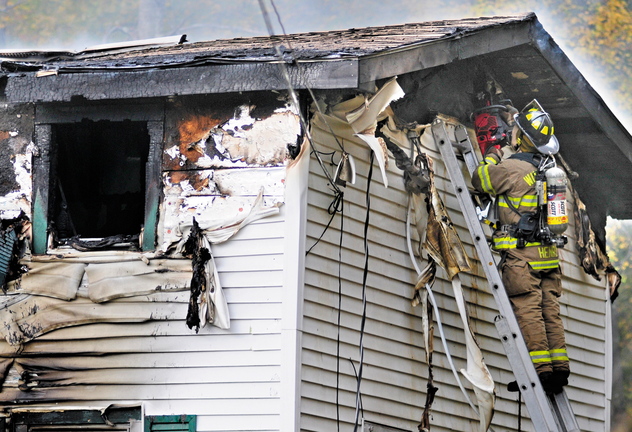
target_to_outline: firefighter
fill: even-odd
[[[492,146],[473,175],[472,184],[477,191],[496,197],[498,209],[498,223],[492,238],[494,249],[501,253],[502,280],[519,324],[534,366],[546,393],[559,393],[568,382],[570,371],[563,324],[560,315],[559,298],[562,292],[557,244],[540,238],[538,234],[539,215],[536,188],[537,166],[546,155],[553,156],[559,149],[559,144],[554,134],[553,124],[549,114],[539,107],[527,109],[515,114],[512,141],[516,153],[503,160],[503,150]]]

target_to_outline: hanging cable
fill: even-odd
[[[319,237],[315,242],[306,252],[306,256],[310,253],[313,248],[321,241],[325,233],[329,228],[335,216],[338,212],[342,213],[344,200],[344,193],[341,189],[337,194],[334,190],[334,198],[328,207],[328,213],[330,216],[329,220],[321,233]],[[341,223],[341,231],[342,229],[342,221]],[[333,159],[332,162],[333,165]]]
[[[310,87],[306,86],[307,91],[309,92],[312,99],[317,110],[323,118],[323,120],[334,138],[340,149],[344,152],[344,147],[342,143],[338,139],[331,126],[327,121],[325,115],[322,110],[316,99],[315,95]],[[287,34],[286,32],[279,13],[276,7],[274,0],[270,0],[272,6],[274,10],[277,17],[277,20],[281,28],[283,34],[286,39],[286,42],[290,51],[294,51],[293,50],[291,43],[287,38]]]
[[[350,362],[354,372],[354,375],[356,379],[357,382],[358,378],[358,372],[352,359],[350,358],[349,357],[349,362]],[[362,414],[363,417],[363,405],[361,395],[360,398],[360,411]]]
[[[306,120],[301,110],[296,92],[292,85],[291,80],[283,55],[278,44],[274,44],[274,48],[279,62],[279,67],[287,86],[288,91],[295,109],[298,114],[301,126],[312,149],[311,154],[315,155],[317,161],[323,172],[327,178],[330,186],[333,190],[334,194],[334,199],[329,208],[331,217],[323,232],[315,244],[310,247],[306,254],[309,254],[315,245],[318,244],[329,227],[334,217],[336,212],[331,213],[331,209],[337,209],[342,201],[343,192],[338,186],[325,166],[319,152],[315,150],[315,146]],[[264,0],[259,0],[260,7],[269,35],[274,37],[274,31]],[[331,132],[342,151],[344,152],[344,148],[330,126],[321,110],[313,92],[308,88],[315,105],[323,117],[323,120]],[[270,0],[280,25],[283,32],[283,36],[287,37],[284,27],[274,1]]]
[[[340,378],[340,338],[341,316],[342,284],[341,272],[344,212],[344,194],[332,178],[315,146],[307,123],[300,108],[297,95],[294,89],[281,52],[279,46],[275,44],[275,50],[279,61],[279,65],[286,83],[296,110],[298,112],[301,125],[312,148],[311,154],[314,154],[330,185],[333,189],[334,197],[328,208],[330,218],[325,228],[316,242],[307,250],[306,255],[318,244],[331,224],[337,212],[341,212],[341,217],[338,264],[338,308],[336,354],[337,363],[336,370],[336,419],[338,432],[340,431],[340,407],[339,400]],[[333,130],[321,108],[311,88],[306,87],[315,105],[325,124],[341,150],[345,153],[344,147]],[[270,37],[274,34],[267,10],[263,0],[258,0]],[[287,37],[279,12],[273,0],[270,0],[285,38]],[[359,388],[360,376],[356,374]],[[292,48],[288,40],[288,47]],[[355,373],[355,366],[352,364]]]
[[[368,232],[370,216],[370,187],[372,178],[374,157],[374,153],[370,152],[369,170],[367,178],[367,183],[365,199],[366,201],[366,214],[364,228],[364,263],[362,287],[362,311],[360,331],[360,339],[359,343],[360,359],[358,373],[356,396],[356,406],[354,432],[357,431],[360,412],[361,385],[363,369],[364,348],[363,341],[364,333],[365,329],[367,300],[366,298],[368,269],[369,252],[368,239]]]
[[[314,143],[305,117],[300,109],[300,106],[297,94],[292,84],[290,76],[282,53],[278,44],[275,44],[274,47],[279,64],[279,68],[283,77],[286,82],[287,88],[291,98],[294,107],[298,114],[300,122],[309,143],[314,149]],[[274,32],[267,9],[263,0],[258,0],[267,29],[270,36],[274,36]],[[325,167],[320,155],[316,152],[314,152],[318,162],[329,181],[331,186],[337,194],[341,192],[328,171]]]
[[[342,268],[342,255],[343,235],[344,231],[343,227],[344,219],[344,215],[343,206],[341,205],[340,231],[338,255],[338,299],[337,322],[336,358],[336,420],[338,432],[340,432],[340,406],[339,402],[340,378],[340,339],[341,317],[342,287],[341,266]]]

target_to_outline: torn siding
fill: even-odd
[[[167,259],[168,271],[151,258],[149,266],[139,260],[131,262],[91,262],[73,301],[47,300],[42,296],[29,296],[38,305],[48,305],[43,312],[46,316],[61,314],[74,325],[83,317],[84,323],[47,332],[20,346],[11,346],[5,341],[0,341],[0,357],[8,363],[9,375],[0,393],[0,404],[11,407],[14,402],[40,404],[52,401],[71,401],[72,405],[102,406],[143,399],[147,415],[189,412],[195,413],[209,423],[207,430],[227,430],[228,424],[247,430],[273,430],[279,410],[281,304],[282,300],[283,236],[285,228],[282,215],[273,215],[242,228],[231,240],[213,247],[217,267],[230,310],[231,326],[229,330],[211,326],[200,328],[198,335],[186,327],[185,320],[189,298],[187,286],[191,279],[191,261]],[[123,288],[147,281],[146,287],[150,290],[153,275],[165,285],[170,278],[175,281],[162,289],[130,296]],[[91,280],[101,294],[122,291],[123,296],[99,303],[90,299],[92,290]],[[98,285],[110,281],[110,287],[105,291]],[[255,418],[264,426],[252,426]]]
[[[415,280],[405,239],[407,201],[401,171],[390,163],[385,164],[388,190],[377,172],[378,159],[374,162],[373,179],[370,185],[370,225],[367,231],[370,254],[367,281],[367,312],[365,333],[361,336],[362,306],[361,295],[364,260],[362,237],[366,210],[370,151],[365,140],[359,140],[350,126],[332,119],[329,125],[337,135],[335,140],[330,129],[316,114],[312,132],[317,149],[325,154],[334,153],[333,161],[341,157],[340,145],[356,159],[358,181],[344,188],[344,233],[339,233],[340,215],[325,229],[332,198],[320,166],[312,163],[309,196],[308,225],[312,227],[307,246],[318,243],[307,257],[302,362],[302,427],[307,430],[324,430],[337,428],[336,417],[340,412],[340,422],[347,426],[353,425],[358,363],[358,341],[363,339],[365,369],[362,384],[362,415],[364,419],[406,430],[416,429],[421,415],[429,377],[423,357],[423,335],[419,310],[412,310],[407,300],[412,293]],[[564,293],[561,298],[572,370],[568,394],[583,430],[606,430],[607,419],[603,408],[606,404],[607,332],[605,323],[604,282],[597,282],[582,272],[575,246],[575,231],[571,220],[568,232],[569,243],[561,252]],[[469,311],[470,322],[490,372],[496,382],[497,401],[491,427],[512,430],[518,425],[516,395],[507,391],[507,383],[515,380],[494,325],[498,310],[479,262],[447,172],[430,131],[426,129],[418,143],[432,160],[437,190],[472,262],[472,271],[460,274]],[[431,413],[432,430],[477,430],[477,417],[458,388],[443,346],[435,332],[434,349],[434,385],[438,388]],[[433,289],[451,354],[458,370],[466,366],[467,348],[448,275],[439,268]],[[413,244],[419,245],[425,233],[414,231]],[[417,102],[407,96],[395,103],[403,106]],[[399,143],[408,155],[411,145],[405,137]],[[522,423],[525,428],[533,427],[524,409]],[[340,303],[343,307],[339,323],[335,312]],[[464,383],[472,399],[471,385]],[[343,258],[341,268],[336,260]],[[343,273],[338,280],[339,267]]]
[[[135,297],[170,291],[187,291],[191,277],[191,266],[189,260],[152,260],[147,263],[140,261],[116,262],[116,256],[109,256],[115,262],[107,263],[90,263],[87,257],[83,263],[49,262],[31,262],[27,264],[33,269],[21,277],[21,281],[11,283],[0,312],[0,333],[9,344],[20,346],[46,333],[59,328],[80,325],[92,322],[135,322],[164,318],[166,314],[148,309],[144,314],[142,310],[125,309],[120,306],[105,303],[118,298]]]

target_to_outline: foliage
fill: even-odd
[[[627,411],[628,417],[632,417],[632,322],[629,318],[632,314],[632,291],[628,288],[632,280],[632,221],[618,221],[610,220],[608,224],[608,233],[607,242],[608,254],[612,263],[622,276],[622,282],[619,290],[620,296],[613,304],[614,315],[619,318],[616,322],[618,333],[618,344],[615,348],[618,354],[622,376],[617,382],[623,386],[621,395],[615,395],[615,405],[612,412],[620,412]]]
[[[621,118],[627,120],[632,119],[632,82],[629,78],[632,73],[632,14],[630,10],[630,3],[626,0],[542,0],[536,4],[530,5],[547,31],[554,36],[557,42],[576,65],[580,66],[581,71],[604,98],[608,104],[617,109]],[[519,3],[487,0],[475,0],[473,10],[476,15],[494,15],[524,12]],[[606,95],[617,95],[610,98]]]

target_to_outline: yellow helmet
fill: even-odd
[[[520,147],[522,151],[531,152],[539,152],[545,154],[556,154],[559,150],[559,143],[557,139],[554,135],[554,128],[552,120],[549,114],[538,108],[531,108],[526,111],[524,111],[514,116],[515,119],[522,136],[518,137],[520,141]]]

